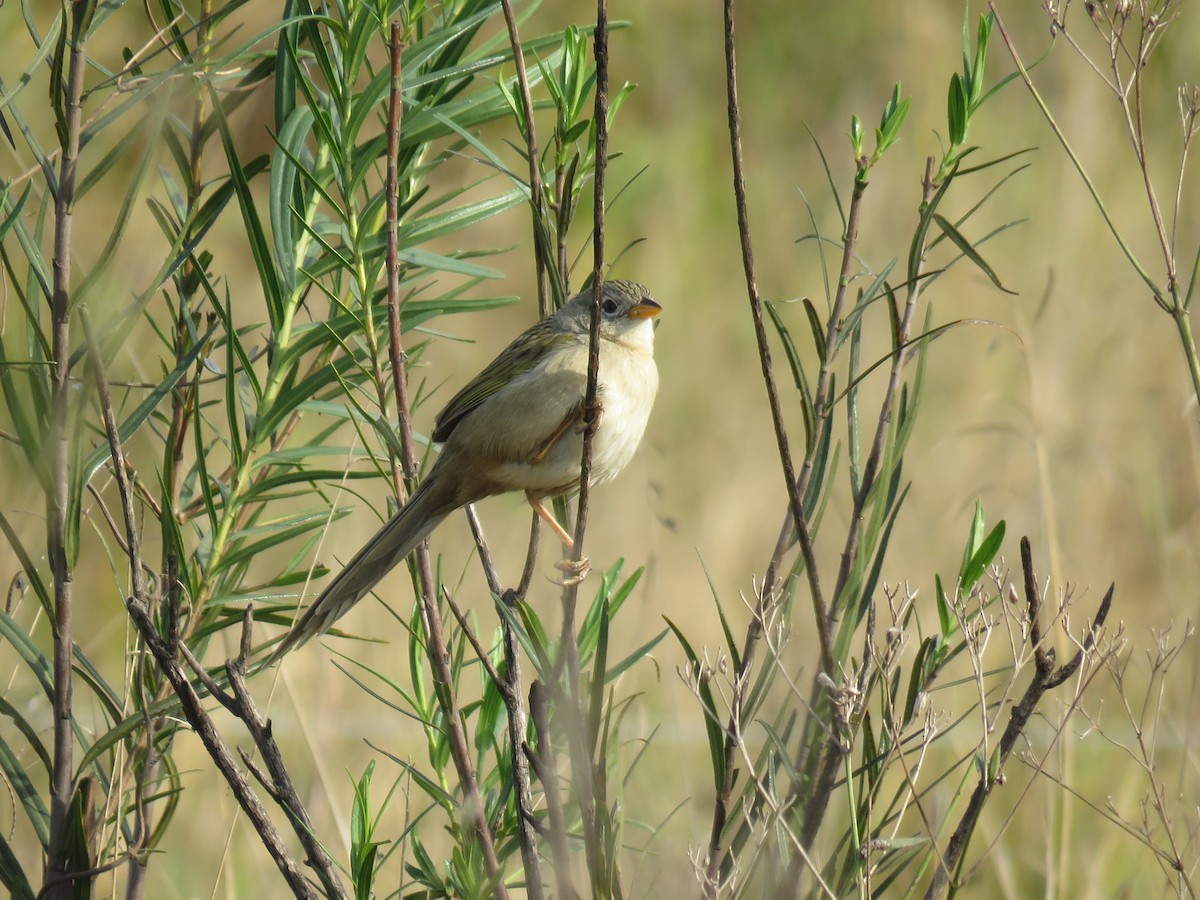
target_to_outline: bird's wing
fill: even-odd
[[[477,408],[487,399],[533,368],[552,351],[579,339],[574,334],[557,332],[554,325],[543,320],[519,336],[514,342],[455,395],[436,418],[433,439],[438,442],[444,442],[465,416]]]

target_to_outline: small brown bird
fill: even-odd
[[[358,552],[299,619],[271,656],[271,662],[327,629],[396,566],[453,510],[489,496],[512,491],[524,491],[533,507],[569,545],[570,538],[543,505],[543,499],[572,494],[579,485],[592,295],[590,290],[573,297],[558,310],[523,333],[455,396],[436,418],[433,440],[444,444],[440,457],[407,503]],[[601,300],[598,400],[602,411],[593,437],[591,485],[612,480],[632,458],[641,440],[656,393],[658,378],[653,356],[653,318],[662,310],[642,285],[628,281],[606,281]]]

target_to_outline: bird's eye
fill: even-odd
[[[618,303],[614,300],[610,298],[603,300],[601,306],[603,313],[610,316],[615,314],[618,310]]]

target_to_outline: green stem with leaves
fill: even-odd
[[[299,278],[283,305],[281,320],[271,338],[273,351],[255,426],[247,432],[243,458],[237,462],[229,490],[212,542],[212,551],[195,603],[197,609],[208,599],[215,587],[223,556],[229,550],[229,538],[238,521],[242,502],[248,489],[252,486],[255,464],[262,448],[269,445],[270,435],[258,434],[259,422],[263,421],[263,414],[271,409],[278,397],[290,369],[284,359],[291,342],[294,317],[307,286],[303,278]],[[320,194],[314,191],[303,213],[303,226],[297,238],[294,257],[298,261],[304,260],[312,241],[312,228],[321,200]],[[329,149],[322,144],[318,149],[314,165],[314,171],[324,171],[328,165]],[[232,333],[228,339],[236,339]]]

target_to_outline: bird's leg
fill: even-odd
[[[543,504],[540,498],[536,496],[530,491],[526,491],[526,496],[529,503],[534,510],[550,527],[560,539],[569,552],[574,549],[574,542],[572,538],[549,510]]]
[[[560,539],[569,553],[574,550],[574,541],[550,511],[545,507],[540,498],[527,491],[526,496],[529,503],[536,513],[547,523]],[[590,561],[585,557],[578,560],[568,558],[560,559],[554,566],[565,574],[565,578],[560,582],[563,586],[580,583],[590,571]]]
[[[532,465],[541,464],[560,438],[573,428],[577,430],[583,427],[583,405],[581,402],[571,409],[562,421],[548,437],[527,460]],[[538,513],[549,522],[552,521],[543,510]],[[551,526],[561,533],[556,523]]]

